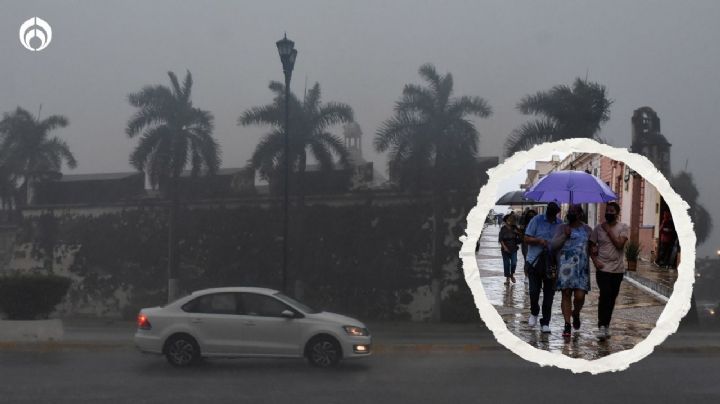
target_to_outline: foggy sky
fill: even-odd
[[[129,171],[128,155],[137,141],[128,139],[123,130],[132,111],[126,95],[148,84],[168,84],[168,69],[182,76],[188,68],[194,75],[194,104],[215,114],[216,136],[223,149],[223,167],[243,166],[265,129],[236,127],[236,119],[246,108],[270,102],[269,80],[282,80],[282,69],[274,42],[286,32],[299,51],[291,89],[301,95],[305,84],[321,83],[324,100],[350,103],[364,134],[363,154],[384,171],[386,159],[372,151],[372,139],[381,122],[389,117],[405,83],[419,83],[418,66],[431,61],[440,71],[453,73],[456,94],[483,96],[495,110],[492,117],[476,122],[481,133],[481,155],[500,155],[506,135],[527,119],[514,109],[520,97],[559,84],[570,84],[578,75],[606,85],[613,100],[611,118],[600,135],[616,146],[627,147],[630,143],[630,118],[634,109],[648,104],[660,115],[662,131],[671,143],[673,172],[686,167],[693,173],[701,191],[701,201],[711,213],[718,211],[720,196],[716,155],[720,142],[715,132],[720,105],[720,24],[720,1],[688,1],[450,1],[450,6],[436,1],[111,1],[4,1],[0,2],[0,112],[10,111],[19,105],[36,113],[42,103],[42,115],[61,114],[69,117],[70,127],[55,133],[67,140],[79,163],[76,173]],[[42,52],[28,52],[18,41],[19,24],[35,15],[47,20],[53,27],[53,43]],[[699,248],[699,256],[713,254],[720,245],[720,217],[716,217],[712,239]]]

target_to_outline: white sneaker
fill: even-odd
[[[544,325],[540,328],[542,329],[542,333],[551,333],[551,329],[550,329],[549,325]]]
[[[530,315],[528,319],[528,325],[532,327],[536,326],[537,325],[538,317],[539,316],[531,315]]]

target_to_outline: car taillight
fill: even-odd
[[[147,317],[143,314],[139,314],[137,318],[137,325],[139,329],[147,330],[151,330],[151,325]]]

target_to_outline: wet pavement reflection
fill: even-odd
[[[518,264],[515,276],[517,283],[506,285],[499,245],[497,241],[499,226],[491,225],[483,229],[477,259],[481,280],[487,296],[490,301],[504,320],[511,332],[534,347],[554,352],[559,352],[570,357],[592,360],[623,350],[630,349],[645,338],[653,328],[664,307],[664,303],[648,293],[637,288],[628,282],[623,282],[617,300],[610,327],[611,337],[603,342],[597,338],[597,311],[598,291],[593,268],[591,290],[586,297],[585,304],[581,314],[582,327],[569,338],[562,337],[564,322],[561,312],[559,291],[555,296],[550,326],[552,331],[549,335],[541,333],[539,326],[531,327],[527,324],[530,308],[526,278],[523,272],[524,258],[519,250],[518,255]]]

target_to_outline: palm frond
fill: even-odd
[[[401,112],[397,112],[393,117],[382,123],[376,134],[374,141],[374,147],[377,152],[385,152],[391,145],[399,143],[402,139],[408,137],[421,128],[423,124],[410,114]]]
[[[329,102],[318,108],[315,123],[316,129],[320,130],[333,125],[352,122],[354,118],[352,108],[347,104],[335,102]]]
[[[343,142],[339,137],[327,132],[317,133],[314,144],[322,145],[325,150],[337,156],[339,162],[342,167],[349,167],[349,153]],[[321,159],[318,155],[314,154],[314,157],[319,160]]]
[[[556,109],[557,103],[547,92],[541,91],[531,95],[525,95],[515,107],[523,114],[528,115],[540,115],[553,116],[556,114],[552,111]]]
[[[450,102],[448,109],[449,114],[452,116],[474,115],[483,118],[488,117],[492,115],[492,108],[486,100],[480,97],[474,96],[461,96]]]
[[[219,169],[221,161],[221,150],[219,145],[216,140],[212,137],[210,133],[202,132],[204,133],[191,132],[190,141],[191,143],[193,156],[197,155],[199,159],[200,164],[207,169],[207,174],[215,174]],[[196,161],[191,161],[194,170],[195,168]]]
[[[420,76],[427,82],[436,94],[439,93],[441,84],[441,77],[437,72],[435,66],[429,63],[421,65],[418,71]]]
[[[419,112],[430,116],[436,108],[436,101],[433,92],[426,88],[413,84],[406,84],[403,90],[402,96],[398,102],[396,102],[395,109],[396,112]]]
[[[49,139],[45,144],[48,149],[48,152],[54,156],[58,156],[58,159],[63,160],[67,164],[69,168],[73,169],[77,167],[77,161],[70,149],[67,143],[63,140],[57,137],[52,137],[54,138]],[[58,172],[60,167],[58,166]]]
[[[151,127],[166,120],[163,116],[159,114],[151,108],[140,108],[129,120],[125,130],[125,133],[131,138],[140,133],[144,128]]]
[[[48,132],[58,128],[64,128],[69,125],[69,121],[66,117],[59,115],[52,115],[47,118],[41,121],[39,125],[42,131]]]
[[[520,150],[527,150],[536,145],[555,140],[557,132],[555,124],[549,120],[535,120],[526,123],[512,133],[505,142],[506,155],[509,156]]]
[[[268,86],[269,89],[275,94],[276,98],[283,99],[284,99],[285,93],[285,87],[283,83],[276,81],[271,81]]]
[[[317,161],[322,171],[329,171],[333,169],[335,164],[333,158],[332,153],[328,149],[325,144],[316,139],[310,143],[310,150],[313,156]]]
[[[438,105],[440,109],[444,109],[449,102],[453,92],[454,81],[451,73],[447,73],[440,81],[440,85],[438,89]]]
[[[284,136],[283,132],[277,131],[273,131],[263,137],[256,147],[251,158],[250,163],[251,167],[259,171],[261,177],[267,179],[277,167],[284,156]]]
[[[188,70],[186,70],[186,77],[185,77],[182,89],[182,97],[184,101],[188,102],[191,98],[193,81],[191,72]]]
[[[248,126],[249,125],[266,125],[277,126],[279,127],[284,125],[284,105],[282,108],[275,104],[271,104],[263,106],[250,108],[244,112],[238,119],[238,125]]]
[[[160,85],[156,85],[152,86],[145,86],[139,91],[128,95],[128,100],[131,105],[138,108],[153,107],[157,110],[167,109],[167,106],[172,103],[174,98],[172,92],[168,87]]]
[[[179,83],[179,81],[175,73],[171,71],[168,71],[167,73],[170,79],[172,92],[175,99],[182,99],[182,89]]]
[[[172,137],[172,132],[168,127],[163,125],[146,131],[140,138],[138,144],[130,156],[129,161],[132,166],[139,171],[145,171],[153,156],[157,150],[162,150],[159,154],[169,154],[170,144]]]

